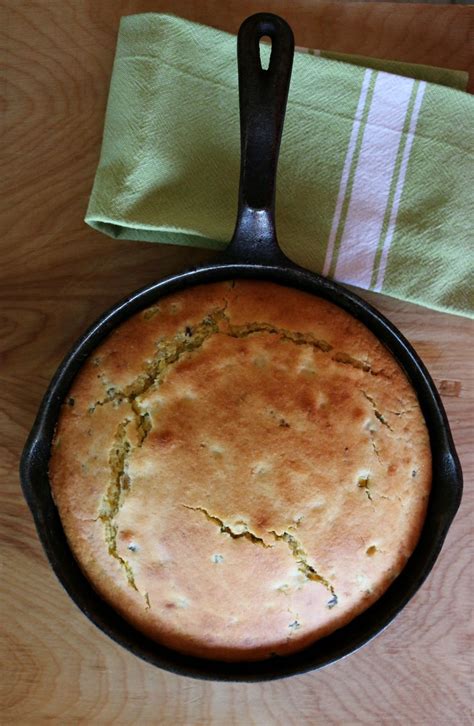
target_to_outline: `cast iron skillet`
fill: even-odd
[[[276,166],[291,72],[294,44],[292,31],[282,18],[262,13],[248,18],[239,29],[238,46],[241,134],[241,173],[237,224],[230,246],[220,259],[167,278],[134,293],[104,314],[73,347],[58,369],[47,391],[22,456],[21,473],[23,491],[34,518],[40,539],[56,575],[77,605],[100,629],[129,650],[152,664],[177,673],[208,679],[254,681],[273,679],[321,667],[356,650],[385,628],[416,592],[432,568],[460,502],[462,490],[462,474],[441,400],[425,367],[411,346],[391,323],[372,307],[345,288],[294,265],[279,249],[275,233],[274,206]],[[333,302],[361,321],[384,343],[404,369],[416,390],[429,430],[433,462],[433,481],[426,520],[418,546],[401,574],[378,601],[349,624],[296,654],[255,663],[226,663],[184,656],[151,641],[126,622],[96,594],[79,569],[68,545],[51,495],[48,470],[51,443],[61,404],[84,361],[114,328],[161,297],[194,285],[225,280],[233,278],[257,278],[300,289]],[[260,68],[259,39],[268,35],[273,42],[269,70]]]

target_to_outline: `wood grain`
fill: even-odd
[[[212,256],[210,252],[109,240],[87,229],[82,222],[97,160],[119,16],[137,11],[166,10],[234,32],[244,16],[263,7],[255,0],[147,1],[131,0],[5,0],[1,11],[0,36],[5,58],[0,87],[2,107],[2,257],[0,289],[1,386],[0,397],[2,592],[1,724],[296,724],[471,724],[468,605],[472,597],[468,572],[472,539],[472,421],[473,403],[472,326],[468,321],[374,295],[364,294],[398,325],[424,357],[442,393],[464,469],[467,493],[438,562],[424,586],[390,628],[357,654],[322,671],[267,684],[214,684],[174,676],[147,665],[109,641],[77,610],[54,578],[41,549],[17,480],[18,457],[48,381],[65,352],[79,334],[103,309],[131,290],[192,263]],[[267,0],[264,8],[281,13],[293,24],[298,45],[468,69],[473,60],[468,38],[474,11],[468,7]]]

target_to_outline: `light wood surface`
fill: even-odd
[[[119,17],[136,11],[166,10],[235,32],[244,16],[262,8],[282,13],[293,25],[298,45],[468,69],[473,58],[467,39],[473,16],[472,8],[448,5],[338,4],[308,0],[267,0],[264,8],[257,0],[148,2],[136,0],[6,0],[1,11],[0,32],[6,63],[2,72],[2,249],[0,275],[2,365],[0,395],[2,594],[2,664],[0,718],[1,724],[299,724],[471,724],[469,678],[473,665],[468,653],[470,592],[469,547],[472,543],[472,326],[466,319],[444,315],[377,295],[365,295],[396,323],[418,349],[439,385],[463,464],[466,484],[464,500],[436,567],[423,587],[390,628],[361,651],[322,671],[267,684],[223,684],[196,681],[168,674],[142,662],[107,639],[74,606],[53,576],[37,539],[29,512],[20,492],[17,472],[19,455],[45,388],[58,363],[78,335],[102,310],[127,292],[211,254],[196,250],[112,241],[84,227],[83,218],[98,156],[103,119]]]

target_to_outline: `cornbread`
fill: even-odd
[[[53,495],[74,556],[98,593],[138,629],[159,642],[184,653],[227,660],[253,660],[291,653],[345,625],[379,598],[402,569],[419,539],[431,483],[431,457],[427,429],[414,391],[395,359],[365,326],[339,308],[315,296],[271,283],[245,280],[197,286],[169,296],[120,325],[84,364],[63,406],[52,448],[50,475]]]

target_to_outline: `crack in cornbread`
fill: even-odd
[[[211,514],[203,507],[192,507],[187,505],[183,505],[184,507],[193,511],[197,511],[201,512],[205,515],[206,519],[218,525],[221,533],[227,534],[234,539],[244,537],[250,541],[266,548],[270,548],[272,545],[265,542],[263,538],[257,536],[251,532],[245,522],[240,522],[239,525],[240,531],[236,531],[230,526],[226,524],[223,520],[216,516]]]
[[[358,482],[358,486],[359,488],[364,490],[366,494],[368,499],[373,502],[373,499],[369,482],[369,475],[367,475],[359,477]]]
[[[332,350],[332,346],[324,340],[317,339],[311,334],[304,335],[299,332],[273,326],[266,322],[254,322],[238,326],[231,324],[229,318],[225,313],[225,309],[219,309],[208,313],[204,319],[193,328],[188,327],[180,332],[172,339],[157,342],[157,356],[152,360],[143,362],[144,371],[131,383],[123,391],[107,384],[107,397],[92,404],[90,408],[91,414],[97,406],[102,406],[122,398],[132,400],[146,392],[150,387],[160,382],[168,370],[168,366],[179,361],[180,357],[184,354],[198,350],[207,339],[213,335],[220,333],[239,338],[244,338],[254,334],[263,332],[279,336],[281,340],[288,341],[297,345],[308,345],[324,353],[328,353]],[[386,375],[383,370],[378,371],[373,369],[368,363],[357,359],[343,352],[335,352],[332,356],[332,360],[338,363],[351,366],[375,376]],[[224,329],[218,325],[220,321],[226,323]],[[391,412],[401,416],[403,412]],[[381,421],[388,426],[382,416]],[[372,400],[365,393],[367,400]],[[376,415],[380,415],[377,410]]]
[[[311,334],[304,335],[296,331],[276,327],[266,322],[254,322],[239,326],[231,324],[228,316],[224,316],[228,326],[228,334],[234,337],[240,338],[244,338],[252,334],[265,332],[274,335],[278,335],[283,340],[289,341],[297,345],[309,345],[327,354],[333,347],[325,341],[317,339]]]
[[[374,410],[374,414],[379,421],[391,431],[393,432],[392,428],[383,415],[378,409],[377,405],[372,397],[362,390],[361,392],[366,399],[370,402]],[[392,412],[396,415],[402,415],[403,412]]]
[[[364,326],[333,305],[301,292],[267,283],[240,281],[233,286],[223,283],[197,287],[165,298],[120,326],[90,357],[72,387],[58,425],[50,466],[52,489],[73,553],[98,592],[135,626],[156,640],[186,653],[235,660],[289,653],[341,627],[378,598],[401,570],[419,535],[430,485],[430,457],[428,437],[415,394],[393,358]]]
[[[298,569],[304,576],[307,580],[321,583],[331,593],[332,597],[327,606],[331,608],[337,604],[338,599],[333,586],[329,582],[326,578],[322,577],[312,565],[308,563],[308,555],[303,548],[302,545],[295,536],[287,532],[280,533],[270,530],[269,533],[273,535],[275,539],[285,541],[288,545],[293,556],[296,560],[298,564]]]
[[[99,517],[104,526],[105,538],[109,554],[119,562],[123,569],[128,582],[133,589],[137,590],[132,568],[127,560],[119,555],[117,549],[117,532],[118,528],[115,522],[115,518],[119,510],[124,496],[130,485],[130,479],[127,473],[126,461],[131,447],[126,435],[126,429],[131,419],[126,419],[118,427],[113,447],[109,455],[109,460],[111,472],[111,478],[102,500]]]
[[[219,331],[218,321],[225,317],[222,309],[209,314],[191,330],[187,327],[172,338],[160,340],[156,343],[156,353],[152,360],[141,362],[145,370],[123,390],[108,386],[107,397],[94,403],[90,408],[91,414],[96,406],[102,406],[120,399],[134,400],[138,395],[142,395],[152,386],[160,382],[168,370],[169,366],[179,361],[182,355],[198,350],[207,338]]]
[[[136,426],[139,439],[137,446],[141,448],[152,427],[149,411],[143,411],[138,401],[132,397],[126,397],[129,401],[135,417]]]
[[[268,534],[271,534],[275,540],[283,541],[287,543],[292,555],[296,560],[298,564],[298,569],[308,581],[315,581],[321,583],[331,593],[332,597],[328,603],[328,607],[332,607],[337,604],[337,596],[332,586],[327,579],[321,576],[312,565],[308,564],[308,556],[301,544],[295,536],[287,532],[279,533],[273,530],[268,530]],[[210,514],[204,507],[191,507],[182,505],[189,509],[202,512],[208,520],[216,524],[220,527],[220,532],[227,534],[236,539],[243,537],[248,538],[251,542],[270,549],[273,545],[266,542],[262,537],[258,537],[248,529],[248,525],[244,522],[239,522],[239,531],[236,531],[217,516]]]

